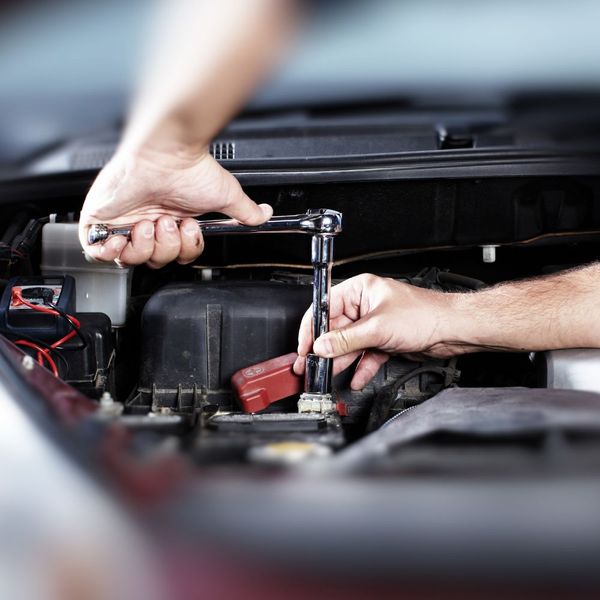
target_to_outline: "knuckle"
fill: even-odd
[[[357,281],[363,285],[368,285],[369,283],[372,279],[373,275],[369,273],[362,273],[356,277]]]
[[[378,366],[375,365],[369,362],[363,366],[362,370],[366,376],[365,379],[367,381],[373,378],[376,374],[378,370]]]
[[[187,264],[191,263],[197,259],[200,255],[202,250],[201,248],[190,248],[186,249],[182,249],[182,250],[177,257],[177,262],[181,264]]]
[[[122,261],[132,265],[138,265],[149,261],[152,257],[154,250],[154,243],[151,242],[147,245],[143,244],[133,245],[125,249],[122,253],[120,257]]]
[[[381,344],[383,333],[388,325],[380,315],[375,315],[367,321],[365,331],[370,347],[376,347]]]
[[[165,263],[175,259],[178,255],[180,250],[180,244],[156,244],[154,250],[149,258],[149,260],[155,263]]]
[[[179,239],[177,238],[174,239],[169,237],[169,238],[156,244],[155,252],[177,255],[179,251],[181,244]]]
[[[336,330],[334,334],[334,342],[336,345],[338,350],[343,353],[347,353],[350,348],[350,341],[348,331],[343,329]]]
[[[124,257],[119,258],[123,264],[131,266],[134,266],[142,264],[148,261],[150,257],[143,257],[137,256],[133,257],[128,256]]]
[[[218,205],[221,210],[225,209],[229,209],[236,204],[236,200],[233,196],[232,194],[226,194],[220,198],[218,202]]]

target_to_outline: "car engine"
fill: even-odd
[[[350,390],[351,368],[335,377],[333,410],[297,410],[303,383],[291,370],[300,320],[314,297],[315,281],[308,258],[309,240],[299,235],[213,237],[203,263],[187,267],[174,265],[157,272],[142,266],[135,269],[87,262],[80,249],[74,217],[69,212],[35,217],[37,208],[14,213],[3,235],[4,290],[1,313],[3,333],[64,381],[99,403],[99,413],[118,421],[142,440],[147,451],[169,441],[199,465],[249,464],[284,468],[311,457],[332,455],[447,389],[518,387],[595,390],[599,387],[590,371],[599,363],[597,350],[546,352],[537,356],[492,353],[460,357],[451,360],[392,357],[363,391]],[[377,239],[372,227],[344,243],[344,233],[338,237],[344,256],[333,263],[333,284],[366,270],[441,292],[472,292],[506,278],[553,271],[560,245],[519,243],[462,248],[381,250],[393,233]],[[512,272],[509,254],[519,259],[519,268]],[[356,218],[350,208],[344,217],[355,227]],[[594,245],[581,244],[583,256]],[[297,206],[299,191],[289,196]],[[348,248],[361,252],[348,257]]]
[[[173,263],[161,269],[88,262],[78,241],[78,212],[96,174],[114,152],[117,133],[62,143],[37,155],[0,182],[0,405],[28,415],[33,443],[44,435],[59,449],[80,478],[109,493],[153,542],[141,547],[159,549],[161,565],[190,566],[184,579],[203,592],[207,580],[236,584],[221,573],[283,572],[303,585],[332,580],[345,586],[344,597],[355,597],[354,581],[393,585],[391,597],[397,597],[398,582],[445,583],[430,596],[475,589],[493,582],[546,586],[598,579],[595,561],[600,539],[597,511],[600,432],[600,350],[580,349],[530,353],[485,351],[446,359],[393,355],[361,391],[349,387],[355,364],[331,379],[328,363],[311,359],[306,380],[292,373],[300,321],[308,309],[318,330],[326,322],[327,288],[366,272],[441,292],[472,294],[499,283],[550,274],[597,261],[600,238],[600,185],[596,119],[598,102],[579,115],[550,103],[547,113],[515,102],[498,113],[459,109],[382,111],[380,107],[328,112],[316,109],[289,117],[289,131],[272,115],[242,117],[215,141],[215,148],[235,147],[235,153],[220,153],[220,161],[236,176],[252,199],[272,205],[278,228],[293,215],[342,214],[342,230],[321,246],[292,218],[292,230],[266,235],[207,235],[204,253],[190,266]],[[27,493],[13,494],[19,508],[26,497],[30,514],[38,514],[40,496],[55,493],[53,506],[86,506],[66,490],[40,484],[42,474],[58,471],[38,457],[35,471],[19,468],[31,483]],[[34,455],[12,439],[10,422],[1,420],[8,457]],[[222,215],[201,215],[202,223],[222,221]],[[217,569],[210,568],[217,553],[223,560]]]

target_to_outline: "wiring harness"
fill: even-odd
[[[56,316],[58,318],[62,318],[67,321],[71,329],[67,334],[50,344],[46,344],[38,340],[32,338],[26,339],[23,337],[14,341],[15,344],[24,347],[30,348],[37,351],[37,360],[39,364],[45,366],[57,377],[59,377],[59,372],[58,367],[52,353],[63,349],[63,345],[77,335],[83,344],[77,348],[84,348],[86,343],[80,331],[81,325],[78,319],[72,315],[69,315],[50,302],[45,301],[43,305],[33,303],[24,298],[20,289],[14,289],[12,297],[14,305],[23,305],[38,312]]]

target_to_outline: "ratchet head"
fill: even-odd
[[[87,235],[87,241],[89,245],[92,245],[100,243],[106,240],[109,236],[109,229],[106,225],[100,224],[94,224],[89,227]]]
[[[336,235],[342,231],[342,213],[328,209],[309,209],[306,214],[301,217],[301,229],[310,233],[326,235]]]

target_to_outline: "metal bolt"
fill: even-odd
[[[496,262],[496,248],[498,248],[498,245],[481,245],[482,251],[482,258],[484,263],[490,264]]]
[[[22,365],[25,370],[29,371],[33,370],[35,363],[34,359],[29,355],[25,355],[22,360]]]
[[[122,403],[115,401],[110,392],[106,391],[101,395],[99,402],[99,408],[98,415],[102,418],[112,418],[119,417],[123,412],[124,408]]]
[[[106,407],[111,406],[114,404],[114,400],[111,395],[109,391],[105,391],[102,395],[100,399],[100,404],[102,407]]]

